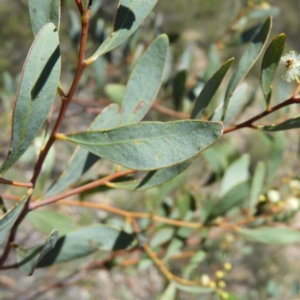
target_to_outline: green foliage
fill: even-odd
[[[261,2],[245,6],[237,0],[228,18],[228,26],[210,48],[205,65],[198,66],[200,43],[191,42],[183,48],[177,35],[164,34],[162,14],[152,12],[157,0],[121,0],[113,15],[110,4],[100,0],[65,2],[55,1],[30,0],[28,4],[34,37],[19,80],[6,71],[3,75],[2,106],[3,145],[11,142],[0,171],[0,184],[6,186],[0,199],[0,242],[3,246],[0,269],[19,269],[26,275],[34,275],[35,269],[56,266],[57,270],[72,269],[71,279],[81,272],[88,275],[90,271],[137,264],[140,271],[156,266],[166,279],[165,290],[157,297],[163,300],[177,299],[182,294],[212,296],[206,299],[239,299],[226,286],[225,277],[230,275],[231,261],[256,249],[258,243],[269,245],[287,245],[300,241],[300,234],[292,225],[293,219],[300,207],[300,180],[293,165],[283,166],[282,158],[295,142],[288,134],[273,132],[300,128],[298,85],[291,96],[279,89],[276,73],[286,42],[286,34],[279,34],[269,43],[273,15],[278,14],[278,8]],[[283,63],[297,80],[300,57],[292,51],[290,60]],[[61,56],[66,65],[73,60],[72,54],[77,55],[77,65],[61,70]],[[235,66],[231,52],[238,56],[237,48],[246,44],[245,50]],[[286,96],[271,108],[271,98]],[[66,36],[65,18],[70,18],[69,37]],[[113,29],[106,23],[116,14]],[[262,57],[261,69],[252,66]],[[253,137],[244,133],[246,128],[254,131]],[[98,50],[89,57],[96,42]],[[9,256],[11,251],[16,253],[15,261]],[[62,279],[55,287],[64,287]],[[10,103],[16,93],[14,108]],[[8,202],[17,199],[15,207]],[[80,200],[67,197],[78,195]],[[8,116],[11,109],[13,113],[12,120]],[[264,100],[267,108],[261,111]],[[2,158],[7,151],[1,148]],[[250,72],[251,80],[244,78]],[[67,38],[73,46],[68,48]],[[25,236],[17,240],[16,234]],[[293,110],[286,109],[294,103]],[[255,92],[260,85],[261,93]],[[261,54],[268,43],[265,53]]]

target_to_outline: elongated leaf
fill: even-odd
[[[84,149],[77,147],[69,161],[67,166],[56,182],[50,187],[45,196],[50,196],[58,193],[77,181],[81,176],[84,173],[97,161],[99,160],[99,157],[95,155]],[[96,118],[90,126],[91,130],[102,130],[106,129],[113,128],[119,125],[121,117],[120,110],[119,106],[115,104],[111,104],[102,111]]]
[[[223,216],[226,212],[238,204],[246,198],[248,194],[249,190],[249,182],[247,181],[245,182],[239,183],[231,188],[220,200],[209,216],[209,220],[213,219],[219,216]]]
[[[100,56],[112,50],[117,47],[125,41],[139,26],[152,10],[158,0],[146,0],[141,3],[140,0],[120,0],[114,26],[114,30],[93,55],[92,58],[95,60]]]
[[[58,33],[53,24],[47,23],[41,30],[34,41],[25,62],[22,73],[18,90],[13,116],[13,123],[11,143],[9,152],[0,170],[0,176],[11,167],[27,149],[37,134],[47,117],[54,98],[59,80],[60,72],[60,54],[58,37]]]
[[[127,84],[126,91],[123,103],[122,125],[138,122],[141,120],[150,108],[156,97],[162,82],[167,53],[168,43],[168,37],[164,34],[157,37],[140,59],[134,69]]]
[[[231,58],[220,67],[208,81],[202,90],[196,101],[195,105],[191,114],[191,119],[200,119],[200,118],[203,114],[206,108],[212,99],[228,70],[232,63],[234,59],[232,58]]]
[[[165,243],[169,241],[173,236],[175,232],[175,229],[170,227],[171,228],[163,228],[156,231],[151,239],[150,244],[151,247],[156,247]]]
[[[223,119],[223,124],[227,124],[230,123],[242,108],[244,104],[243,100],[247,94],[248,87],[248,83],[243,83],[245,84],[240,85],[234,92],[232,96],[229,100],[226,115],[224,121]],[[214,112],[212,116],[210,117],[210,121],[221,122],[223,104],[221,104]]]
[[[132,181],[124,182],[111,182],[106,185],[115,188],[127,190],[143,190],[151,188],[162,184],[169,181],[176,176],[183,172],[191,163],[193,160],[193,158],[182,163],[169,168],[162,169],[160,170],[150,171],[147,175],[140,179]]]
[[[267,108],[269,108],[271,98],[272,88],[272,82],[284,48],[286,39],[286,34],[281,34],[275,37],[267,49],[264,55],[261,68],[261,85],[262,89],[266,102]]]
[[[256,205],[258,201],[258,197],[263,187],[264,182],[266,173],[266,166],[264,162],[260,162],[256,167],[252,180],[251,185],[249,200],[248,206],[251,213],[254,213],[254,210]]]
[[[275,227],[259,227],[261,228],[254,229],[238,228],[238,232],[245,236],[246,237],[256,242],[267,244],[284,245],[292,243],[299,242],[300,240],[300,232],[293,229],[279,227],[281,228]]]
[[[228,105],[229,100],[233,93],[236,88],[240,82],[248,72],[258,58],[269,36],[270,31],[272,22],[270,16],[265,22],[261,29],[258,33],[254,38],[250,45],[241,58],[235,70],[229,83],[225,94],[223,110],[222,116],[222,120],[224,120],[226,113]]]
[[[249,177],[249,172],[250,158],[248,154],[245,154],[231,164],[227,169],[222,180],[220,192],[220,197],[222,197],[235,186],[240,183],[246,181]]]
[[[47,210],[34,210],[27,215],[26,218],[31,224],[34,228],[43,233],[47,234],[53,230],[54,228],[58,230],[60,236],[64,235],[73,230],[76,229],[76,226],[72,220],[72,219],[66,216],[55,211]]]
[[[259,126],[257,127],[261,130],[268,131],[278,131],[287,130],[291,129],[300,128],[300,115],[290,119],[278,124],[275,124],[263,126]]]
[[[29,196],[27,194],[19,203],[9,210],[3,215],[1,216],[0,221],[0,244],[2,244],[5,239],[9,234],[11,229],[22,211],[25,204]]]
[[[112,84],[106,84],[104,90],[107,95],[111,101],[120,105],[122,105],[126,89],[126,88],[124,85],[120,84],[115,84],[111,83]]]
[[[168,286],[160,298],[160,300],[174,300],[176,296],[176,286],[174,282],[170,282]]]
[[[216,141],[222,133],[223,128],[222,124],[206,122],[187,120],[186,121],[166,122],[167,123],[153,122],[146,122],[124,126],[105,131],[90,131],[66,135],[58,134],[55,136],[59,139],[67,140],[77,144],[82,147],[99,156],[131,169],[140,170],[152,170],[172,166],[185,161],[198,155]]]
[[[129,248],[135,241],[135,237],[121,230],[102,224],[95,224],[70,233],[58,239],[54,249],[47,253],[39,263],[37,267],[45,267],[57,263],[71,260],[88,255],[96,251],[101,250],[114,251]]]
[[[208,288],[199,286],[190,286],[184,285],[177,283],[175,283],[177,289],[191,294],[200,294],[211,293],[215,291],[216,290],[212,288]]]
[[[47,253],[49,253],[55,246],[58,240],[58,231],[54,230],[47,239],[45,243],[45,244],[33,247],[29,249],[23,249],[19,247],[18,247],[14,250],[16,251],[18,264],[17,265],[24,274],[28,275],[32,275],[37,265]]]
[[[36,0],[29,0],[29,9],[31,22],[34,35],[35,36],[37,35],[40,30],[45,24],[49,23],[53,23],[57,29],[58,30],[59,30],[60,24],[60,13],[61,15],[60,1],[58,0],[42,0],[44,1]]]

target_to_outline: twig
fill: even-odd
[[[32,188],[33,186],[33,184],[31,182],[27,183],[20,182],[7,180],[3,178],[0,178],[0,184],[10,185],[18,187],[23,187]]]

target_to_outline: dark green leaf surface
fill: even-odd
[[[286,36],[285,34],[281,34],[275,37],[267,49],[264,55],[261,68],[261,86],[266,102],[268,108],[270,103],[271,98],[272,88],[272,82],[278,65],[285,46]]]
[[[239,228],[238,231],[240,233],[253,241],[262,243],[267,244],[284,245],[292,243],[299,242],[300,240],[300,232],[293,229],[288,228],[276,227],[259,227],[261,228],[253,229]]]
[[[191,114],[191,119],[200,119],[204,112],[206,108],[209,104],[216,92],[223,79],[232,63],[234,59],[232,58],[231,58],[220,67],[215,73],[208,81],[202,90],[196,101],[194,108]]]
[[[211,219],[215,218],[219,216],[223,216],[225,213],[247,197],[249,190],[249,183],[248,181],[237,184],[233,187],[223,196],[215,207],[212,211],[213,212],[209,215],[209,219]]]
[[[203,151],[210,146],[221,136],[223,129],[221,124],[216,123],[187,120],[186,121],[166,122],[167,123],[153,122],[146,122],[124,126],[109,130],[103,131],[90,131],[66,135],[58,134],[57,138],[73,142],[93,153],[108,160],[134,170],[152,170],[172,166],[192,158],[198,155]]]
[[[248,205],[250,212],[254,212],[256,204],[257,204],[259,195],[260,194],[263,187],[266,173],[266,166],[264,162],[259,162],[256,167],[253,176],[251,184],[249,199]]]
[[[245,84],[240,85],[234,92],[232,96],[229,100],[229,101],[226,113],[225,118],[223,121],[223,124],[227,124],[231,122],[235,123],[234,122],[234,118],[238,113],[240,111],[244,104],[243,100],[245,97],[247,93],[248,87],[247,83],[243,83]],[[221,104],[215,111],[212,116],[211,115],[210,121],[220,122],[221,121],[223,104]]]
[[[60,236],[64,235],[73,230],[76,229],[76,226],[72,220],[72,219],[65,215],[64,215],[52,210],[34,210],[29,213],[26,217],[27,219],[35,229],[43,233],[47,234],[53,230],[54,228],[58,231]]]
[[[0,176],[11,167],[27,149],[39,131],[47,117],[55,96],[60,74],[60,55],[58,33],[54,25],[48,22],[41,30],[34,41],[28,55],[23,68],[14,109],[12,135],[10,149],[5,161],[0,170]]]
[[[111,101],[120,105],[120,106],[122,105],[126,89],[126,88],[124,85],[120,84],[111,83],[105,85],[104,90],[107,95]]]
[[[193,160],[193,158],[180,164],[179,164],[172,167],[159,170],[150,171],[147,175],[140,179],[132,181],[124,182],[111,182],[107,185],[114,188],[115,188],[127,190],[143,190],[151,188],[162,184],[169,181],[170,180],[181,173],[185,170],[186,170]]]
[[[129,248],[135,241],[135,237],[121,230],[106,225],[96,224],[78,230],[70,233],[58,239],[54,249],[53,249],[39,262],[38,267],[44,267],[52,265],[56,263],[72,260],[92,253],[99,250],[114,251]]]
[[[139,0],[121,0],[119,4],[116,19],[114,26],[114,30],[93,55],[92,58],[95,60],[100,56],[112,50],[117,47],[125,41],[139,26],[152,10],[158,0],[145,0],[142,2]]]
[[[168,37],[164,34],[156,38],[139,60],[131,74],[127,85],[123,103],[122,125],[139,122],[149,110],[156,97],[162,82],[168,47]]]
[[[27,194],[19,203],[9,210],[3,215],[1,216],[0,221],[0,244],[2,244],[5,239],[9,234],[11,229],[22,211],[25,204],[28,198]]]
[[[23,249],[20,247],[16,247],[15,249],[17,256],[17,260],[18,264],[17,265],[24,274],[28,275],[32,275],[37,265],[47,253],[49,253],[55,246],[58,240],[58,231],[54,230],[47,239],[45,243],[45,244],[33,247],[29,249]]]
[[[74,183],[80,178],[82,174],[86,172],[95,162],[99,160],[99,157],[82,148],[77,147],[69,161],[67,166],[56,182],[52,185],[45,195],[45,197],[56,194],[60,192],[69,186]],[[97,130],[113,128],[119,125],[121,118],[120,110],[119,106],[115,104],[111,104],[102,111],[96,118],[90,126],[91,130]]]
[[[261,130],[268,131],[278,131],[287,130],[291,129],[300,128],[300,116],[293,117],[295,118],[290,119],[278,124],[274,124],[265,126],[261,126],[257,127]]]
[[[29,9],[31,22],[34,35],[35,36],[37,35],[40,30],[45,24],[49,23],[53,23],[57,29],[58,30],[59,30],[60,22],[60,1],[58,0],[29,0]]]
[[[235,186],[240,183],[245,181],[248,180],[249,176],[249,172],[250,158],[248,154],[245,154],[238,159],[233,162],[227,169],[222,180],[220,191],[220,197],[222,197]]]
[[[272,22],[270,16],[264,24],[261,29],[252,41],[250,45],[241,58],[235,70],[229,83],[225,94],[223,110],[222,116],[222,120],[224,120],[228,106],[229,100],[233,93],[236,88],[240,82],[248,72],[258,58],[263,49],[264,46],[268,39],[271,27]]]

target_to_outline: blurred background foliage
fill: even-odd
[[[119,101],[122,90],[103,88],[106,83],[125,84],[136,59],[153,38],[156,30],[169,34],[174,55],[172,73],[181,82],[180,76],[186,76],[184,101],[179,100],[178,108],[185,113],[190,110],[193,88],[198,85],[197,78],[198,74],[205,82],[222,62],[233,56],[239,58],[245,49],[253,28],[264,20],[266,16],[253,18],[241,32],[237,28],[226,30],[239,6],[243,9],[256,5],[275,6],[274,21],[271,38],[282,32],[287,34],[286,52],[291,49],[300,51],[299,26],[300,1],[271,1],[203,0],[175,1],[160,0],[154,12],[127,45],[100,60],[96,71],[90,66],[82,79],[77,97],[92,103],[105,97]],[[261,161],[266,163],[268,173],[256,214],[267,213],[278,207],[278,203],[272,200],[272,191],[280,194],[281,205],[288,205],[288,198],[299,197],[299,131],[295,130],[286,133],[270,134],[245,130],[224,137],[221,142],[204,153],[203,157],[192,164],[188,171],[163,186],[140,192],[123,191],[105,188],[105,194],[102,188],[80,196],[80,200],[89,199],[112,204],[126,210],[155,211],[164,216],[171,216],[173,208],[182,219],[189,220],[189,213],[199,209],[202,214],[208,211],[207,199],[214,203],[219,196],[217,192],[228,170],[236,168],[233,181],[246,173],[244,180],[250,178]],[[192,258],[170,259],[169,268],[176,274],[184,274],[187,278],[192,275],[204,279],[203,275],[209,274],[228,297],[221,293],[214,295],[192,295],[182,290],[176,294],[176,299],[299,299],[300,283],[298,272],[300,265],[299,245],[280,247],[249,243],[231,232],[221,234],[216,230],[210,233],[213,238],[206,240],[207,236],[203,231],[203,246],[196,254],[192,239],[186,250],[194,251]],[[172,299],[172,286],[161,296],[168,284],[145,254],[136,263],[121,263],[128,257],[116,258],[116,267],[108,265],[105,270],[97,270],[87,274],[81,271],[75,281],[62,280],[82,265],[105,257],[106,253],[101,252],[88,257],[45,270],[37,270],[32,278],[27,278],[12,270],[7,271],[0,276],[0,296],[18,295],[13,299],[27,299],[21,292],[35,285],[43,286],[49,282],[61,281],[63,289],[49,289],[34,299],[64,299],[74,297],[78,299]],[[2,108],[6,113],[1,122],[3,137],[8,137],[11,106],[7,103],[13,99],[18,75],[33,39],[26,0],[0,1],[1,8],[0,65],[0,80]],[[62,60],[62,85],[69,86],[76,65],[79,28],[77,14],[73,0],[62,0],[61,44]],[[95,222],[103,222],[132,230],[125,220],[101,211],[72,206],[64,206],[57,209],[60,214],[46,217],[57,226],[58,220],[63,223],[60,228],[68,230]],[[117,1],[104,0],[101,9],[97,10],[91,23],[88,50],[91,55],[103,39],[103,31],[97,18],[103,19],[106,24],[111,24],[114,19]],[[153,229],[150,245],[161,251],[168,247],[170,257],[178,243],[191,235],[191,231],[182,228],[176,232],[177,239],[169,240],[176,234],[172,227],[163,226]],[[56,145],[54,152],[48,161],[49,166],[39,184],[41,193],[62,170],[73,150],[72,146]],[[256,106],[246,109],[246,103],[242,110],[248,112],[235,119],[235,124],[262,110],[263,105],[261,92],[256,93],[259,63],[257,63],[246,80],[249,86],[248,101],[256,101]],[[42,216],[36,215],[29,218],[20,231],[34,244],[44,232],[32,234],[32,226],[43,232]],[[72,107],[65,129],[69,130],[70,122],[79,130],[85,128],[93,117],[88,114],[82,119],[79,102]],[[11,176],[19,176],[20,170],[27,172],[41,143],[38,139],[22,158],[17,169],[8,171]],[[291,209],[272,216],[272,222],[287,222],[298,228],[300,220],[295,210]],[[283,83],[277,75],[273,100],[276,104],[287,98],[293,88]],[[78,184],[100,177],[111,165],[97,163]],[[242,208],[225,208],[232,220],[238,220]],[[183,54],[192,55],[187,74],[176,73],[187,60]],[[162,116],[153,110],[146,118],[156,120],[171,120],[170,116]],[[218,102],[216,98],[208,113],[213,112]],[[207,67],[213,60],[217,60],[211,70]],[[4,191],[17,194],[12,187]],[[54,154],[61,164],[53,163]],[[141,222],[140,226],[146,228],[149,224]],[[283,116],[276,114],[269,121]],[[98,101],[97,107],[108,103]],[[166,93],[172,93],[170,86]],[[234,266],[231,271],[228,263]],[[284,112],[289,115],[290,108]],[[2,148],[6,141],[1,141]]]

